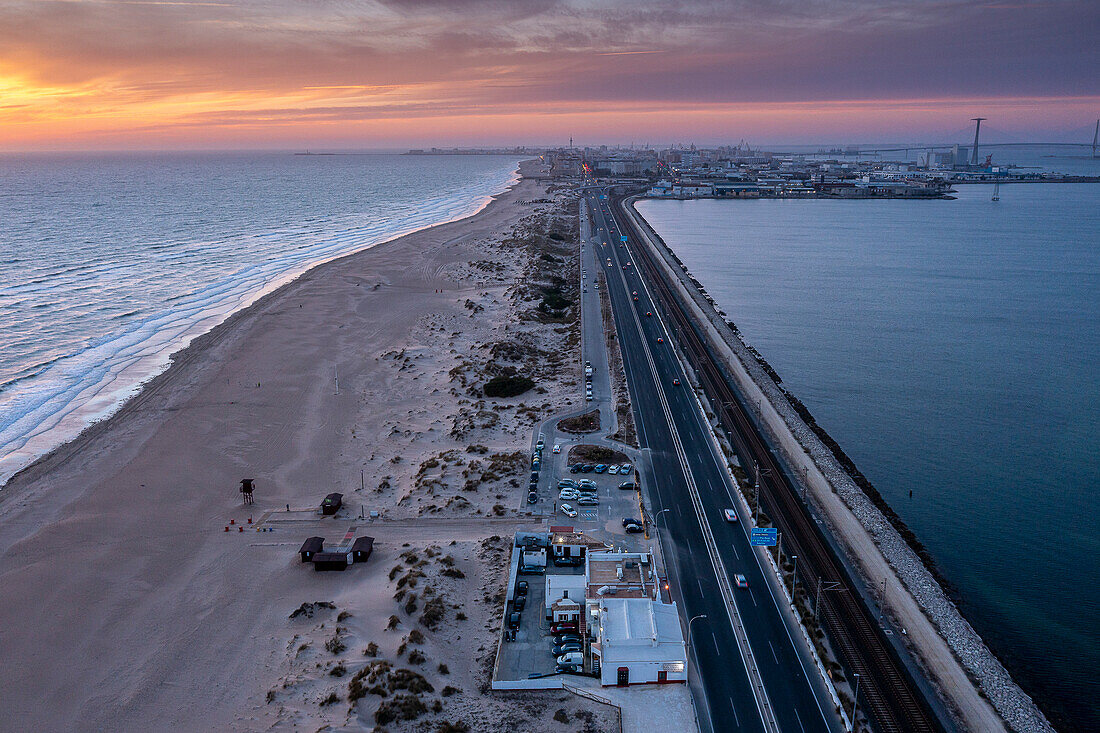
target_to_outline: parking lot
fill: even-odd
[[[517,579],[528,582],[527,600],[521,615],[521,622],[514,641],[505,641],[501,644],[496,670],[497,678],[504,680],[527,680],[533,675],[553,674],[555,667],[555,658],[551,655],[552,637],[549,633],[550,622],[545,618],[545,574],[520,574]],[[584,566],[560,567],[551,564],[547,569],[548,573],[559,575],[584,575]],[[505,619],[514,611],[510,601]]]

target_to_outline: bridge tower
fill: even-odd
[[[980,126],[981,121],[985,120],[988,118],[976,117],[971,120],[976,122],[974,142],[971,157],[971,165],[977,166],[978,162],[978,150]]]

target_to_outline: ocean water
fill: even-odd
[[[259,296],[321,262],[431,225],[472,214],[514,181],[518,159],[498,156],[296,155],[282,154],[0,155],[0,486],[22,466],[116,409],[144,380],[164,369],[169,355]]]
[[[956,201],[644,200],[637,207],[768,361],[927,546],[953,586],[964,614],[1061,730],[1100,730],[1100,460],[1100,184],[1019,184],[1000,187],[1001,201],[991,202],[991,186],[959,186]]]

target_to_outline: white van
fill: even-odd
[[[584,656],[582,652],[569,652],[562,655],[557,658],[557,664],[564,664],[581,666],[583,663]]]

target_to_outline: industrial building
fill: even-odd
[[[675,603],[666,603],[640,598],[600,598],[594,610],[598,626],[594,627],[595,639],[591,646],[593,671],[598,673],[602,685],[626,686],[632,684],[687,682],[687,652]]]

